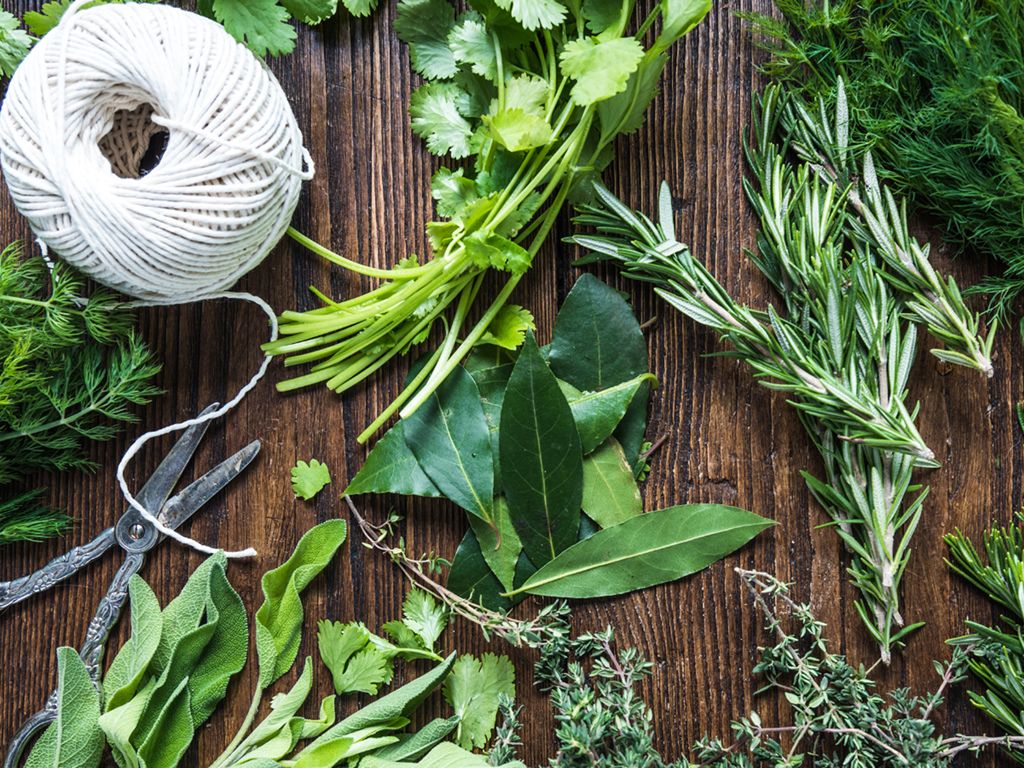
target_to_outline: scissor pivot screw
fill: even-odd
[[[145,529],[142,524],[136,523],[130,527],[129,531],[129,535],[131,539],[136,541],[142,538],[145,533]]]

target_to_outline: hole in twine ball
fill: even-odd
[[[119,110],[114,114],[112,128],[99,141],[100,150],[110,163],[112,172],[120,178],[142,178],[158,165],[166,150],[170,132],[152,122],[154,106],[145,102],[132,110],[125,109]]]
[[[39,41],[13,75],[0,111],[0,163],[13,200],[47,249],[103,284],[150,303],[181,303],[223,292],[262,261],[284,235],[298,201],[302,181],[312,177],[312,166],[287,98],[268,68],[213,20],[170,6],[134,3],[88,6],[75,0],[56,28]]]

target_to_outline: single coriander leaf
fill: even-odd
[[[515,697],[515,678],[513,666],[507,657],[486,653],[479,659],[466,655],[459,657],[444,685],[445,698],[450,703],[459,719],[456,741],[464,749],[483,748],[490,740],[496,721],[499,696],[504,695],[510,698]]]
[[[582,7],[582,14],[586,22],[587,28],[595,35],[599,35],[607,29],[620,21],[623,10],[623,4],[618,0],[583,0]]]
[[[275,0],[213,0],[213,15],[235,39],[243,43],[258,56],[277,56],[289,53],[294,50],[297,34],[295,28],[289,22],[290,17],[288,11]]]
[[[413,589],[407,595],[403,603],[403,619],[405,624],[420,638],[427,649],[433,651],[436,642],[440,637],[448,623],[449,617],[448,609],[437,601],[433,596],[422,590]]]
[[[543,564],[576,542],[579,527],[583,477],[581,443],[571,410],[531,333],[527,336],[506,388],[500,418],[499,441],[502,478],[511,516],[521,539],[525,553],[534,564]]]
[[[355,17],[365,17],[370,15],[378,6],[378,0],[342,0],[342,3],[348,12]]]
[[[553,140],[553,130],[549,123],[542,117],[525,112],[520,108],[510,107],[501,110],[493,116],[484,116],[483,121],[493,139],[511,152],[519,152],[544,146]]]
[[[338,0],[280,0],[292,17],[309,25],[316,25],[334,16],[338,9]]]
[[[369,644],[369,632],[361,625],[355,622],[345,624],[322,620],[318,624],[318,647],[321,659],[332,673],[336,692],[340,694],[347,692],[339,683],[344,673],[345,667],[350,659]]]
[[[495,0],[497,7],[507,11],[527,30],[535,30],[539,28],[548,29],[556,26],[562,22],[567,13],[568,8],[557,0]]]
[[[510,239],[495,232],[485,234],[483,231],[476,231],[464,239],[465,252],[475,265],[483,269],[489,268],[509,272],[514,275],[522,275],[527,271],[532,263],[532,257],[528,251]]]
[[[412,64],[415,71],[429,79],[447,79],[453,77],[458,70],[458,65],[454,54],[448,44],[449,37],[455,25],[455,11],[449,0],[401,0],[397,9],[394,28],[400,39],[409,45]]]
[[[291,471],[291,483],[296,496],[305,500],[309,500],[313,498],[331,482],[330,472],[327,466],[316,459],[312,459],[309,463],[299,460]]]
[[[617,525],[600,531],[569,548],[539,568],[516,592],[577,599],[586,599],[622,594],[669,582],[700,571],[746,544],[762,531],[776,523],[748,511],[723,505],[697,504],[673,507],[633,517]]]
[[[400,620],[393,620],[382,625],[381,629],[391,638],[396,647],[410,649],[418,649],[427,650],[422,639],[406,624]]]
[[[457,24],[451,31],[448,38],[448,44],[457,62],[470,65],[471,71],[491,82],[497,82],[497,57],[494,40],[479,14],[470,11],[459,17]]]
[[[539,77],[528,74],[521,74],[508,78],[505,82],[505,107],[517,108],[529,114],[544,118],[549,94],[548,82]]]
[[[33,41],[29,34],[20,28],[20,24],[17,18],[9,12],[0,10],[0,75],[10,77],[18,66],[28,53]]]
[[[42,37],[56,27],[65,12],[70,5],[72,0],[53,0],[42,4],[39,11],[29,11],[24,14],[23,20],[30,33],[37,37]]]
[[[429,151],[436,155],[450,154],[455,159],[463,158],[471,154],[472,127],[462,112],[469,107],[468,95],[453,83],[429,82],[416,89],[412,94],[409,108],[412,131],[425,140]]]
[[[434,174],[431,181],[431,193],[435,201],[438,215],[450,218],[454,218],[470,204],[478,200],[480,196],[473,180],[465,177],[465,171],[462,167],[455,170],[445,167],[441,167]]]
[[[536,327],[534,317],[530,311],[518,305],[506,304],[500,310],[479,340],[478,344],[489,344],[509,350],[515,350],[524,342],[526,331],[534,331]]]
[[[363,693],[376,696],[380,687],[389,683],[393,675],[393,668],[387,656],[379,650],[371,645],[356,654],[349,660],[341,677],[335,679],[335,686],[339,693]]]
[[[630,76],[637,69],[644,54],[643,46],[635,38],[627,37],[601,41],[593,37],[572,40],[565,44],[560,57],[561,69],[563,74],[575,81],[571,94],[573,102],[581,106],[585,106],[605,100],[625,90]]]

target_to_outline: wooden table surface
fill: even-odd
[[[642,690],[655,712],[657,744],[669,758],[678,758],[701,733],[727,737],[729,720],[758,706],[765,720],[786,716],[774,699],[754,699],[751,675],[762,625],[732,568],[761,568],[796,583],[796,596],[811,600],[835,642],[856,660],[871,663],[876,657],[854,610],[855,593],[846,583],[843,551],[798,473],[821,470],[790,405],[754,382],[747,368],[732,360],[704,356],[720,348],[715,337],[662,304],[646,288],[601,274],[630,295],[641,321],[654,321],[648,335],[652,369],[661,381],[650,406],[650,437],[666,437],[643,493],[648,510],[686,502],[723,502],[747,508],[780,522],[740,553],[687,580],[625,597],[580,604],[575,614],[579,628],[616,627],[620,642],[638,645],[654,663],[654,677]],[[406,108],[414,82],[405,51],[392,32],[393,4],[358,22],[343,15],[318,29],[301,28],[295,54],[271,62],[295,110],[317,168],[294,217],[299,229],[358,261],[385,267],[411,251],[426,252],[424,225],[432,213],[428,179],[436,164],[408,128]],[[607,181],[629,202],[652,211],[658,182],[666,177],[678,197],[680,237],[737,296],[759,305],[771,299],[769,287],[743,252],[754,245],[755,222],[741,192],[741,141],[760,54],[736,11],[770,11],[769,0],[727,0],[678,47],[642,131],[621,141]],[[988,382],[963,370],[948,371],[922,352],[911,388],[922,403],[920,429],[944,466],[919,478],[932,486],[905,581],[904,615],[928,623],[882,675],[884,686],[929,690],[937,682],[930,659],[947,657],[943,640],[962,631],[964,617],[991,620],[989,604],[947,572],[941,536],[957,526],[976,536],[992,521],[1007,521],[1020,505],[1024,459],[1012,408],[1021,396],[1022,352],[1017,333],[1007,330],[996,343],[996,375]],[[254,468],[191,523],[188,534],[225,548],[257,547],[259,558],[230,565],[229,577],[253,611],[259,602],[259,576],[286,556],[305,529],[346,512],[337,495],[364,460],[355,436],[398,390],[407,363],[403,360],[364,387],[340,397],[320,388],[283,396],[272,385],[284,373],[279,365],[242,405],[211,431],[198,457],[197,473],[258,436],[265,447]],[[142,333],[165,363],[160,383],[168,392],[140,412],[141,420],[118,439],[92,449],[99,472],[37,478],[51,487],[51,501],[73,514],[77,526],[61,541],[0,549],[0,580],[23,574],[113,524],[123,507],[113,479],[115,464],[134,434],[192,415],[210,401],[229,399],[258,366],[267,323],[249,306],[213,302],[142,312]],[[54,649],[77,644],[120,559],[114,553],[71,581],[0,616],[0,745],[38,708],[55,683]],[[391,564],[352,541],[308,593],[304,653],[315,653],[315,621],[363,619],[372,628],[396,616],[407,587]],[[370,285],[286,242],[239,285],[281,309],[314,307],[308,285],[347,298]],[[552,245],[543,253],[515,297],[538,315],[540,338],[547,340],[556,308],[578,275],[570,247]],[[410,548],[452,554],[465,526],[464,515],[445,504],[396,501]],[[183,765],[207,765],[238,727],[255,680],[255,663],[238,678]],[[525,758],[536,766],[552,753],[552,721],[547,700],[530,690],[532,655],[495,646],[513,656],[525,706]],[[202,556],[167,542],[150,556],[142,574],[165,602],[175,594]],[[293,462],[313,456],[329,464],[335,483],[313,503],[295,500],[288,479]],[[993,732],[972,710],[961,688],[941,717],[948,732]],[[0,205],[2,242],[30,235],[5,194]],[[460,623],[445,641],[449,647],[478,652],[486,646],[476,628]],[[151,443],[129,470],[138,486],[171,442]],[[949,261],[939,254],[939,263],[969,284],[993,266],[980,261]],[[366,512],[378,520],[396,500],[364,499]],[[4,0],[3,8],[19,13],[38,6],[40,0]],[[326,694],[330,675],[317,666],[317,686]],[[123,622],[111,642],[119,647],[126,632]],[[1008,763],[990,755],[976,765]],[[571,231],[563,218],[557,237]]]

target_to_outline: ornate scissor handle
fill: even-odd
[[[35,594],[48,590],[57,583],[70,577],[104,553],[115,543],[114,528],[108,528],[91,541],[73,549],[54,559],[34,573],[6,582],[0,582],[0,611],[5,609]]]

